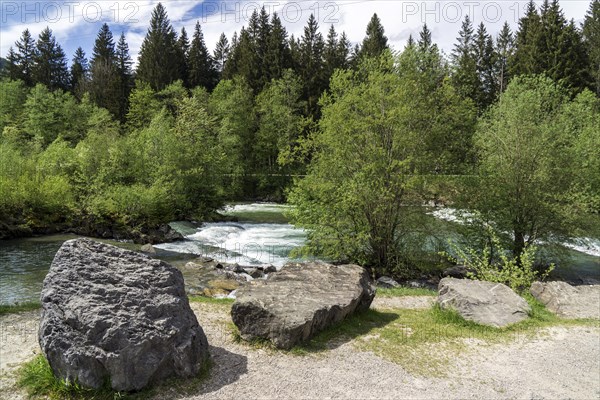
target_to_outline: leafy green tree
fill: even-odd
[[[156,114],[160,111],[162,107],[156,96],[156,94],[148,82],[137,81],[135,87],[132,91],[129,100],[129,109],[127,115],[127,123],[130,129],[133,130],[140,129],[148,126]]]
[[[331,82],[330,92],[323,97],[322,118],[319,123],[320,131],[314,135],[312,145],[315,150],[306,178],[298,181],[290,196],[290,200],[296,207],[293,213],[294,223],[308,229],[308,247],[311,252],[336,259],[358,262],[382,273],[415,266],[409,264],[407,255],[414,243],[410,239],[420,225],[411,204],[420,204],[422,198],[418,195],[422,175],[434,169],[424,148],[424,139],[437,128],[425,133],[422,129],[428,117],[432,127],[436,118],[424,101],[418,82],[423,76],[415,59],[418,53],[404,55],[405,60],[398,60],[398,70],[390,54],[386,52],[380,59],[367,59],[360,64],[358,71],[341,71],[335,74]],[[426,97],[438,96],[429,92]]]
[[[557,116],[566,100],[565,91],[547,77],[518,77],[513,79],[497,104],[490,109],[489,115],[480,123],[475,140],[479,155],[479,183],[473,196],[473,207],[482,213],[484,220],[492,221],[498,232],[510,232],[512,236],[512,252],[515,257],[520,257],[526,247],[539,240],[551,241],[566,237],[572,227],[572,208],[566,198],[573,181],[572,167],[570,157],[572,144],[564,131],[556,129]]]
[[[379,18],[375,12],[367,26],[366,35],[362,43],[360,56],[365,57],[378,57],[387,49],[389,49],[388,40],[384,33],[384,29]]]
[[[19,80],[14,80],[4,79],[0,81],[0,134],[6,126],[11,125],[16,126],[20,124],[24,104],[28,95],[28,91],[23,81]]]
[[[229,196],[239,196],[247,189],[243,187],[247,181],[246,176],[254,172],[254,156],[248,153],[248,149],[252,149],[255,142],[256,120],[252,90],[243,78],[237,78],[232,80],[222,80],[217,86],[210,96],[208,109],[210,115],[216,118],[218,126],[218,139],[220,146],[227,155],[225,169],[231,178],[226,187],[229,187]]]
[[[594,0],[590,3],[590,7],[585,17],[583,28],[583,35],[585,44],[589,55],[590,63],[590,72],[593,79],[593,88],[597,96],[600,97],[600,0]]]
[[[141,46],[137,71],[137,79],[149,83],[153,90],[158,91],[164,89],[169,84],[182,78],[181,73],[180,57],[178,57],[177,36],[169,20],[165,7],[160,2],[153,11],[150,23],[150,27]]]
[[[69,76],[65,54],[61,47],[56,41],[50,29],[46,27],[39,36],[36,46],[36,50],[34,58],[34,67],[32,73],[33,79],[36,83],[40,83],[52,90],[58,89],[67,90],[69,82]]]
[[[196,24],[193,39],[191,45],[189,56],[189,78],[190,86],[193,87],[201,86],[211,91],[215,86],[218,77],[218,73],[215,67],[214,61],[209,52],[206,46],[199,21]]]

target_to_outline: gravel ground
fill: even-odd
[[[542,331],[535,337],[524,337],[510,343],[489,345],[479,341],[469,342],[466,351],[451,360],[448,377],[440,378],[413,376],[397,365],[368,352],[357,351],[352,341],[339,344],[324,352],[302,357],[266,349],[257,349],[233,342],[228,325],[230,320],[226,306],[192,303],[193,308],[208,337],[213,364],[208,380],[190,396],[182,396],[163,388],[155,399],[395,399],[486,399],[499,398],[522,399],[600,399],[600,329],[588,327],[556,327]],[[0,399],[23,399],[23,394],[14,388],[14,370],[19,364],[33,356],[38,349],[36,337],[38,312],[30,312],[0,317]],[[423,308],[431,305],[432,297],[378,298],[372,306],[378,308]],[[443,350],[432,348],[432,352],[439,351],[443,357]]]

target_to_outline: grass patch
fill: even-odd
[[[377,288],[376,292],[376,296],[381,297],[393,297],[416,296],[437,296],[437,291],[425,288],[418,288],[400,287],[395,288]]]
[[[409,309],[380,311],[371,309],[362,313],[356,314],[337,325],[329,328],[318,334],[308,342],[292,349],[291,354],[304,355],[323,351],[353,339],[358,350],[368,351],[398,364],[411,373],[424,376],[446,376],[450,360],[467,348],[469,340],[480,341],[488,344],[501,343],[533,338],[541,329],[553,326],[589,326],[600,327],[600,320],[570,320],[562,319],[547,311],[543,305],[531,297],[525,296],[533,308],[529,319],[502,329],[480,325],[464,319],[456,312],[442,309],[436,305],[429,309]]]
[[[37,310],[41,308],[41,304],[38,302],[27,302],[25,303],[20,303],[13,305],[0,305],[0,316],[10,314],[23,312]]]
[[[234,303],[235,299],[225,298],[217,298],[202,296],[190,296],[189,299],[190,302],[201,303],[209,304],[226,305],[231,305]]]
[[[197,377],[189,379],[172,378],[164,381],[159,385],[134,393],[118,392],[111,389],[108,381],[102,389],[92,389],[84,387],[76,383],[66,381],[55,377],[47,360],[43,355],[38,355],[32,360],[24,364],[18,372],[17,386],[26,390],[29,397],[34,398],[85,400],[106,400],[125,399],[138,400],[145,399],[164,391],[169,390],[169,397],[177,397],[174,395],[189,395],[196,391],[208,376],[210,368],[210,360],[205,363]]]

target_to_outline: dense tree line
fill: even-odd
[[[423,258],[424,222],[417,207],[429,201],[453,203],[478,212],[484,221],[493,221],[499,231],[512,233],[506,238],[518,258],[530,241],[562,238],[574,233],[574,227],[586,225],[580,216],[600,212],[600,129],[598,97],[600,93],[600,0],[593,0],[581,28],[566,20],[557,1],[545,1],[538,10],[532,1],[514,34],[507,23],[494,39],[483,23],[475,27],[466,16],[449,59],[438,48],[427,25],[397,53],[393,53],[378,15],[371,18],[363,41],[354,45],[331,25],[324,36],[312,15],[300,37],[289,36],[278,15],[255,11],[246,26],[230,38],[222,34],[211,54],[198,21],[192,32],[175,32],[162,3],[154,9],[135,72],[124,33],[116,40],[107,24],[101,26],[89,57],[78,47],[69,66],[66,55],[48,27],[35,40],[27,29],[8,52],[0,86],[0,158],[6,167],[0,171],[0,219],[33,231],[55,224],[114,226],[139,229],[181,218],[205,219],[227,199],[289,199],[297,205],[294,222],[309,229],[309,249],[315,253],[362,263],[384,271],[414,269]]]

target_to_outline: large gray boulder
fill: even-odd
[[[591,318],[600,319],[600,285],[572,286],[565,282],[556,281],[544,283],[540,282],[534,282],[530,289],[531,294],[539,301],[545,305],[547,309],[559,316],[565,318]]]
[[[254,281],[238,290],[236,299],[231,311],[233,321],[238,328],[243,339],[250,340],[257,338],[269,339],[278,348],[289,349],[299,342],[305,341],[321,330],[342,320],[356,311],[368,309],[375,295],[375,290],[366,270],[357,265],[347,265],[335,266],[323,263],[287,264],[279,273],[271,275],[268,280]]]
[[[519,322],[527,318],[531,310],[529,304],[505,284],[464,279],[444,278],[439,282],[439,295],[437,301],[441,308],[455,310],[465,319],[479,324],[497,327],[502,327]]]
[[[42,313],[39,331],[39,343],[56,376],[92,388],[101,388],[108,380],[115,391],[136,391],[168,377],[195,377],[208,358],[208,345],[206,337],[189,305],[181,272],[164,262],[152,259],[142,254],[124,250],[87,239],[77,239],[65,242],[56,254],[44,283],[41,295]]]

